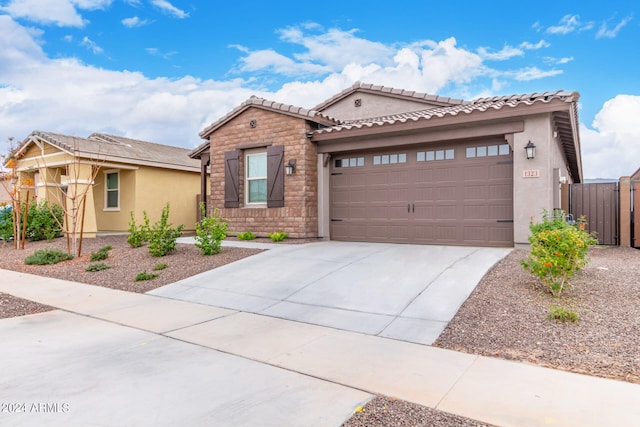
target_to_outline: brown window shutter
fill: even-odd
[[[284,207],[284,146],[281,145],[267,146],[267,207]]]
[[[224,178],[225,198],[224,204],[225,208],[235,208],[239,207],[239,151],[234,150],[232,151],[228,151],[224,153],[224,162],[225,166],[224,173]]]

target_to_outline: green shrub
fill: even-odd
[[[141,281],[150,280],[157,278],[159,276],[158,274],[148,273],[145,271],[144,271],[137,274],[134,280],[137,282],[137,281]]]
[[[559,297],[567,285],[569,280],[577,271],[588,263],[588,246],[597,244],[597,240],[591,235],[585,231],[585,220],[583,216],[574,224],[569,224],[565,221],[563,212],[557,212],[551,218],[545,211],[542,223],[530,223],[531,236],[528,238],[531,246],[527,259],[521,261],[521,265],[529,272],[538,277],[545,285],[554,297]]]
[[[32,241],[51,240],[62,235],[62,231],[60,227],[64,219],[64,213],[61,207],[56,204],[50,205],[46,201],[39,203],[30,203],[27,216],[26,238]],[[13,236],[14,231],[13,226],[14,220],[12,210],[3,208],[0,212],[0,238],[6,241],[10,240]],[[22,227],[26,210],[26,203],[23,202],[21,206],[21,217],[20,222]]]
[[[275,242],[280,242],[287,238],[288,238],[288,234],[280,230],[270,233],[268,235],[269,239],[270,238]]]
[[[202,218],[196,225],[196,234],[195,238],[196,242],[195,246],[198,247],[203,255],[211,255],[220,253],[222,241],[226,238],[226,233],[228,225],[227,220],[220,217],[217,208],[214,212],[214,216],[206,216],[206,212],[204,203],[201,203],[200,208],[201,208]]]
[[[27,238],[32,241],[51,240],[62,235],[62,231],[60,227],[64,219],[64,211],[59,205],[55,204],[49,205],[47,201],[35,204],[32,204],[29,208],[27,220]],[[25,212],[24,206],[21,212]]]
[[[2,205],[4,206],[0,206],[0,239],[5,241],[9,241],[13,236],[13,216],[11,206]]]
[[[159,263],[155,265],[153,269],[155,271],[159,271],[167,268],[169,266],[165,263]]]
[[[111,267],[103,263],[91,263],[86,269],[87,272],[93,272],[102,271],[110,268]]]
[[[548,317],[551,319],[559,320],[564,322],[565,321],[578,322],[579,318],[578,314],[571,310],[569,310],[563,307],[559,306],[551,305]]]
[[[101,248],[96,252],[92,252],[90,258],[91,262],[104,260],[108,258],[108,252],[113,248],[110,246],[105,246]]]
[[[134,212],[132,210],[130,213],[129,232],[129,236],[127,237],[127,241],[130,246],[134,248],[141,247],[144,243],[148,242],[150,233],[150,222],[146,211],[143,211],[143,224],[139,225],[136,224]]]
[[[56,264],[60,262],[73,259],[73,255],[67,253],[57,249],[43,249],[35,252],[31,255],[25,259],[25,264],[30,265],[47,265]]]
[[[248,231],[242,232],[237,234],[238,239],[243,240],[252,240],[256,238],[257,236],[249,230]]]
[[[168,222],[169,212],[170,210],[168,202],[162,211],[161,219],[152,226],[149,235],[149,252],[152,256],[159,257],[164,256],[175,250],[177,238],[181,235],[182,230],[184,226],[181,223],[177,228],[173,228],[171,223]]]

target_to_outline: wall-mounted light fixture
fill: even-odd
[[[534,159],[535,157],[535,149],[536,147],[530,140],[527,145],[525,147],[527,158],[528,159]]]
[[[290,159],[285,168],[286,175],[289,176],[295,173],[296,165],[296,160],[294,159]]]

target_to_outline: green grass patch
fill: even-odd
[[[56,264],[60,262],[73,259],[75,257],[72,255],[57,249],[43,249],[35,252],[31,255],[24,259],[25,264],[30,265],[49,265]]]
[[[87,272],[96,272],[105,270],[110,268],[111,267],[103,263],[91,263],[86,269]]]
[[[167,268],[169,266],[165,263],[159,263],[155,265],[153,269],[155,271],[159,271]]]
[[[137,282],[140,281],[151,280],[157,278],[160,274],[148,273],[144,271],[137,274],[134,280]]]
[[[249,230],[248,231],[242,232],[237,234],[238,239],[243,240],[252,240],[256,238],[257,236]]]
[[[551,305],[548,317],[551,319],[563,321],[563,322],[570,321],[576,323],[579,319],[579,315],[573,311],[560,306],[555,306]]]

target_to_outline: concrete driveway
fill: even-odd
[[[449,322],[486,272],[512,250],[508,248],[490,248],[386,244],[328,241],[301,245],[267,245],[270,249],[265,252],[157,289],[149,294],[335,328],[423,344],[432,344]],[[259,243],[224,242],[228,245],[261,247]]]

